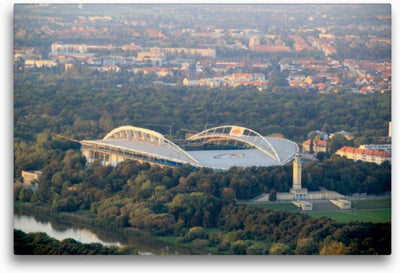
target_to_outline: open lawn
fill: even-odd
[[[253,203],[247,202],[249,203],[245,203],[245,204],[258,207],[271,209],[276,210],[299,211],[300,209],[291,203],[287,203],[271,202],[251,202]]]
[[[374,209],[391,208],[391,198],[389,197],[387,198],[376,199],[358,200],[352,201],[352,206],[353,208],[362,209]]]
[[[334,211],[330,211],[322,212],[324,211],[312,212],[314,211],[308,212],[303,212],[311,216],[319,218],[324,216],[331,219],[335,220],[339,222],[344,222],[357,221],[366,222],[381,223],[391,221],[391,208],[385,208],[383,209],[372,209],[356,210]]]
[[[352,201],[352,210],[328,211],[319,211],[303,212],[313,217],[326,217],[335,220],[339,222],[346,222],[355,221],[379,223],[391,221],[391,197],[386,198],[362,200],[358,200]],[[300,211],[298,207],[290,203],[268,202],[244,202],[245,204],[258,207],[267,208],[275,210]]]

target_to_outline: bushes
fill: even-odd
[[[24,202],[28,202],[30,201],[33,194],[33,191],[29,188],[19,187],[16,191],[16,200],[19,201],[17,200]]]

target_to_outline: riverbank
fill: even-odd
[[[59,221],[62,221],[67,223],[84,225],[91,226],[96,226],[95,220],[94,216],[88,215],[81,215],[74,213],[57,212],[50,209],[46,207],[32,205],[31,203],[14,202],[14,213],[21,213],[38,217],[38,218],[42,217],[55,219]]]
[[[76,213],[56,212],[46,207],[38,206],[33,205],[29,203],[15,202],[14,205],[14,213],[25,214],[25,215],[34,216],[40,220],[48,221],[55,220],[68,224],[76,225],[83,228],[97,228],[108,231],[114,233],[120,233],[128,237],[137,237],[153,239],[158,237],[154,237],[148,232],[134,228],[109,229],[106,227],[97,224],[95,220],[95,216],[85,212]]]
[[[29,203],[14,202],[14,215],[24,215],[29,216],[36,221],[47,223],[51,223],[51,226],[59,230],[64,230],[69,228],[90,230],[100,238],[106,242],[115,242],[115,244],[122,246],[133,246],[138,250],[139,254],[170,255],[181,255],[194,254],[200,255],[210,253],[203,249],[194,248],[190,245],[179,243],[175,240],[165,240],[165,238],[153,235],[148,232],[134,228],[124,228],[116,230],[108,229],[97,224],[93,215],[88,212],[70,213],[61,212],[56,212],[46,207],[36,206]]]

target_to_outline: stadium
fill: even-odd
[[[189,164],[195,167],[206,167],[216,169],[228,169],[235,166],[240,167],[284,165],[292,160],[299,150],[298,144],[283,138],[266,137],[248,128],[230,125],[212,128],[190,136],[186,139],[171,141],[158,132],[148,129],[130,126],[124,126],[113,129],[102,140],[80,140],[82,154],[86,157],[88,164],[99,159],[103,165],[110,165],[114,166],[123,161],[129,159],[164,166],[174,167]]]

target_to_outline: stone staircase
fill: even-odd
[[[306,201],[312,202],[313,206],[313,211],[339,211],[340,209],[334,205],[328,200],[320,200],[316,201],[308,200]]]

